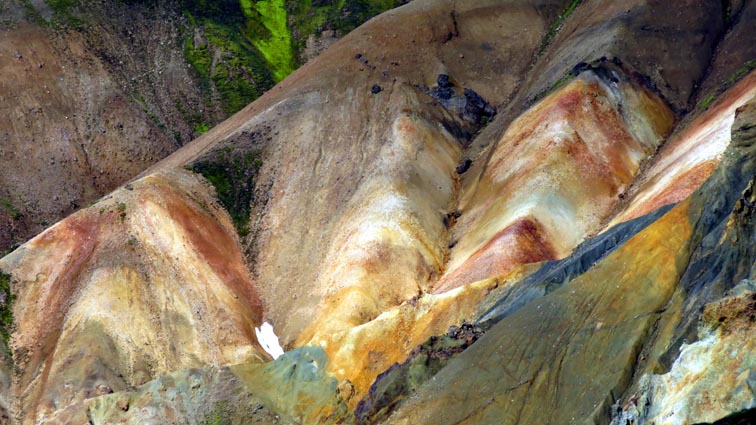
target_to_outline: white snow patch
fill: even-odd
[[[265,351],[275,359],[276,359],[285,353],[280,345],[279,340],[273,329],[273,326],[267,322],[264,322],[260,328],[255,328],[255,331],[258,341]]]

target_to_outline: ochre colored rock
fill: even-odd
[[[588,236],[596,232],[618,202],[618,197],[632,182],[643,160],[652,154],[672,124],[673,114],[657,96],[610,68],[607,76],[588,71],[540,102],[513,123],[496,146],[482,175],[462,191],[460,204],[461,216],[454,230],[455,241],[445,273],[434,287],[435,292],[442,292],[475,281],[505,273],[520,264],[563,258]]]
[[[507,310],[483,319],[485,334],[424,371],[418,364],[419,384],[391,401],[399,409],[385,420],[391,423],[606,423],[638,385],[642,374],[664,376],[666,366],[692,377],[685,366],[673,367],[680,346],[699,317],[700,308],[716,301],[751,269],[753,194],[739,187],[753,175],[747,137],[729,146],[742,154],[719,162],[733,110],[753,92],[753,76],[748,76],[697,117],[686,113],[709,64],[726,60],[712,52],[725,30],[721,2],[686,0],[682,6],[670,2],[454,1],[418,0],[376,18],[338,42],[251,105],[97,203],[61,221],[2,260],[0,268],[11,275],[14,298],[0,299],[0,308],[12,307],[9,382],[0,379],[0,399],[19,422],[188,423],[204,421],[330,423],[355,422],[354,409],[380,375],[408,359],[417,346],[465,321],[474,321],[495,305]],[[272,362],[259,345],[254,331],[264,320],[272,324],[287,353]],[[587,251],[579,246],[608,227],[674,202],[680,202],[625,229]],[[525,281],[575,252],[579,266],[564,272],[562,283]],[[705,354],[728,370],[742,370],[722,360],[723,339]],[[737,307],[721,329],[746,329]],[[752,120],[745,114],[736,125],[747,136]],[[714,373],[707,382],[719,385],[728,377]],[[675,139],[662,144],[676,122]],[[669,402],[658,402],[659,412],[667,412]],[[708,186],[694,192],[709,174]]]
[[[687,203],[682,203],[648,228],[634,237],[586,273],[569,284],[538,300],[534,301],[500,322],[467,350],[457,357],[395,414],[387,423],[455,423],[459,422],[508,424],[521,423],[577,423],[606,413],[612,403],[611,394],[623,391],[631,376],[631,368],[637,356],[639,347],[654,325],[656,311],[665,305],[674,291],[681,272],[679,265],[687,256],[686,246],[691,228],[687,218]]]
[[[262,306],[237,245],[228,217],[212,198],[207,186],[186,171],[151,175],[117,191],[103,200],[57,224],[1,261],[2,269],[12,270],[15,290],[14,317],[17,324],[11,344],[16,365],[12,390],[16,398],[16,414],[28,421],[41,420],[68,404],[140,384],[171,371],[205,365],[264,361],[267,357],[257,343],[253,328],[261,323]]]
[[[694,121],[685,126],[683,130],[673,136],[660,150],[647,169],[635,184],[628,197],[630,200],[622,213],[615,217],[607,227],[623,221],[645,215],[665,205],[677,202],[686,198],[710,176],[719,162],[730,141],[731,128],[734,121],[736,109],[756,95],[756,72],[751,72],[736,85],[725,93]]]

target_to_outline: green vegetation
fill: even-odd
[[[203,419],[200,423],[202,425],[220,425],[227,424],[231,423],[231,412],[226,402],[218,402],[211,412],[206,413]]]
[[[126,216],[126,209],[127,207],[125,203],[121,202],[119,202],[117,206],[117,209],[119,213],[119,217],[122,223],[123,221],[124,223]]]
[[[27,19],[41,26],[45,26],[55,28],[69,27],[78,29],[83,27],[84,21],[78,12],[80,0],[45,0],[45,2],[52,12],[52,17],[49,19],[45,19],[34,6],[30,0],[22,0],[21,6]]]
[[[708,106],[715,98],[715,96],[714,95],[710,95],[705,98],[705,99],[701,101],[698,107],[699,110],[702,110],[708,107]]]
[[[254,37],[251,41],[271,66],[276,82],[281,81],[295,69],[295,57],[292,45],[291,34],[287,24],[287,15],[284,5],[284,0],[267,0],[257,1],[253,4],[251,0],[240,0],[244,13],[248,20],[260,19],[270,35],[266,37]]]
[[[223,110],[228,114],[235,113],[294,71],[299,65],[299,54],[304,48],[308,36],[329,28],[344,34],[373,16],[391,8],[404,4],[407,0],[339,0],[333,1],[305,0],[183,0],[181,6],[189,24],[184,36],[184,57],[196,72],[209,96],[215,90],[220,98]]]
[[[184,39],[184,57],[196,72],[208,95],[215,89],[219,95],[223,111],[229,115],[236,112],[251,102],[276,83],[270,66],[251,41],[260,26],[245,21],[239,4],[235,2],[232,4],[217,2],[216,7],[199,11],[199,4],[193,4],[183,12],[189,21],[189,28]],[[224,12],[221,17],[216,14]],[[199,0],[195,3],[206,3]]]
[[[706,109],[711,103],[711,102],[717,98],[719,94],[723,93],[731,87],[744,76],[756,69],[756,59],[753,59],[746,62],[731,75],[720,88],[716,90],[716,93],[711,93],[700,101],[697,107],[699,111]]]
[[[558,16],[548,29],[541,43],[538,54],[540,56],[544,52],[561,28],[563,24],[566,20],[582,2],[584,0],[572,0],[565,10]]]
[[[318,34],[324,30],[330,29],[337,31],[343,35],[347,33],[371,18],[385,11],[407,3],[407,0],[334,0],[330,1],[316,0],[288,0],[286,4],[290,25],[294,36],[292,40],[295,52],[300,52],[304,49],[307,38],[310,34]]]
[[[734,72],[732,76],[727,80],[727,86],[730,86],[754,69],[756,68],[756,58],[747,62],[740,68]]]
[[[11,290],[11,275],[1,272],[0,273],[0,336],[7,348],[13,325],[13,303],[16,297]]]
[[[571,81],[576,77],[572,72],[568,72],[548,88],[542,92],[535,96],[535,98],[531,101],[534,103],[542,99],[556,91]]]
[[[203,176],[215,187],[217,198],[228,212],[240,237],[244,237],[249,234],[249,223],[251,211],[251,205],[254,189],[254,180],[262,164],[258,153],[235,154],[233,149],[223,149],[219,151],[219,157],[212,160],[201,161],[191,165],[188,169]]]
[[[26,19],[41,26],[46,26],[48,23],[36,9],[33,5],[30,0],[22,0],[21,5]]]
[[[210,124],[209,124],[205,122],[197,123],[194,127],[194,131],[199,135],[201,135],[207,133],[210,129],[211,128]]]
[[[9,200],[0,197],[0,207],[4,210],[11,216],[13,220],[17,220],[21,218],[23,214],[15,208]]]

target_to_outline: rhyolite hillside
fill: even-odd
[[[65,218],[1,259],[3,342],[6,348],[0,383],[0,403],[7,421],[21,423],[156,423],[649,424],[750,423],[756,420],[753,377],[756,372],[756,224],[756,1],[479,0],[469,1],[416,0],[380,15],[351,32],[240,111],[94,203]],[[286,353],[274,360],[258,330],[264,322],[271,323]],[[282,3],[270,2],[257,11],[263,15]],[[278,54],[269,64],[289,61]]]
[[[370,17],[404,2],[397,0],[284,1],[200,0],[141,1],[135,0],[1,0],[0,5],[0,251],[4,254],[79,208],[85,207],[250,103],[292,71]]]

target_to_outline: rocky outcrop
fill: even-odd
[[[201,181],[187,172],[156,175],[137,181],[52,227],[1,261],[0,267],[13,272],[14,297],[13,312],[15,327],[11,344],[14,365],[11,391],[15,397],[14,412],[29,421],[50,417],[51,413],[72,403],[139,385],[171,371],[210,364],[258,362],[268,358],[257,342],[253,329],[262,323],[262,306],[255,286],[238,250],[230,220]]]
[[[93,399],[59,412],[50,422],[62,424],[82,422],[101,423],[159,424],[170,423],[230,423],[235,424],[258,423],[341,423],[348,419],[348,412],[344,402],[345,388],[323,371],[328,359],[320,348],[304,348],[292,351],[269,363],[192,369],[171,374],[147,383],[128,392],[118,393]]]
[[[671,305],[666,332],[661,330],[654,343],[659,347],[660,362],[669,372],[660,376],[652,375],[654,368],[646,368],[633,395],[628,397],[625,411],[640,410],[637,420],[668,417],[675,423],[710,422],[752,407],[753,397],[746,382],[750,365],[748,345],[752,342],[743,334],[752,331],[748,280],[753,277],[754,252],[751,247],[754,236],[753,224],[751,220],[755,164],[753,159],[754,125],[756,102],[752,100],[738,111],[732,130],[732,140],[722,162],[712,176],[692,198],[699,210],[695,232],[694,247],[686,272],[681,278],[678,301]],[[637,404],[642,397],[649,401],[644,404]],[[693,380],[680,381],[687,376]],[[731,351],[743,349],[741,354]],[[696,362],[691,361],[695,352]]]

